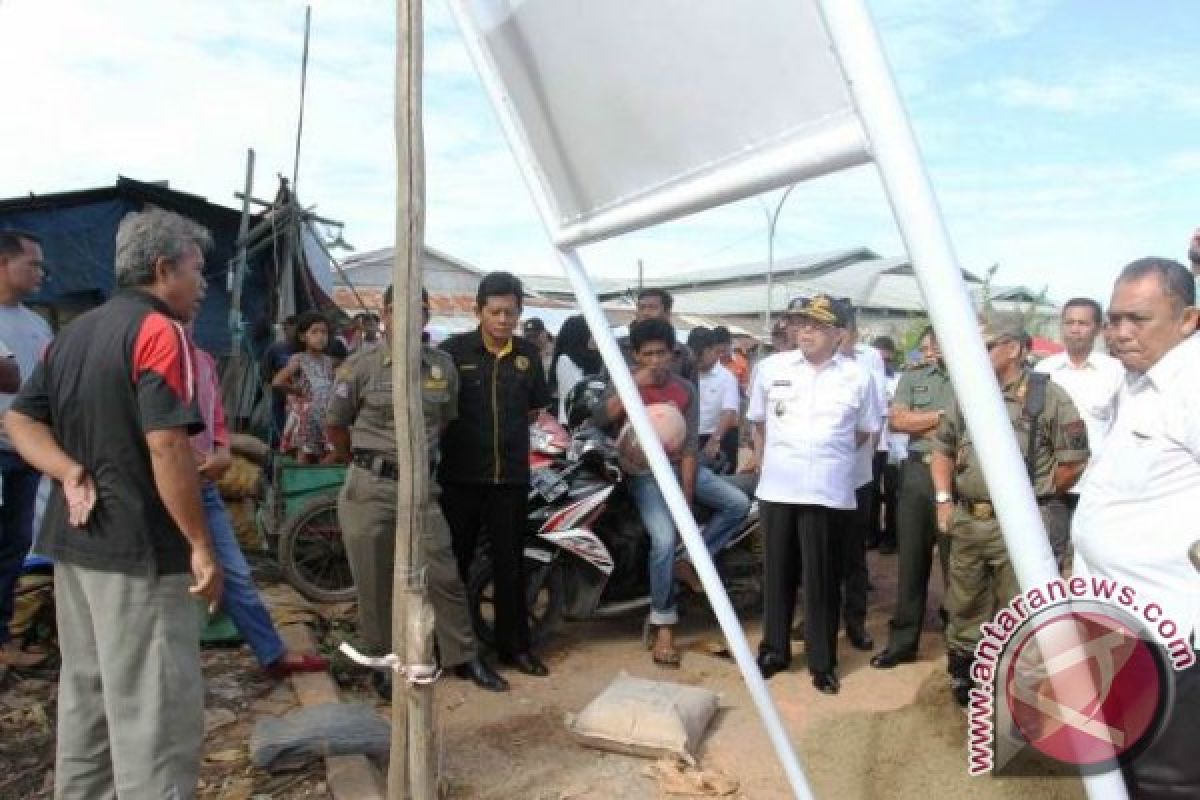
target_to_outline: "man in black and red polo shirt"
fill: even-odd
[[[193,594],[216,606],[223,580],[211,547],[189,435],[204,429],[194,400],[195,370],[181,323],[193,318],[204,295],[203,252],[211,240],[205,229],[176,214],[155,210],[125,216],[115,238],[118,292],[109,302],[74,321],[54,342],[4,418],[12,440],[23,459],[57,481],[35,552],[54,560],[57,620],[62,659],[58,712],[55,797],[194,797],[203,737],[203,695]]]

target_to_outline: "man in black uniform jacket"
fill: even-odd
[[[454,549],[464,583],[469,581],[480,533],[486,536],[494,569],[495,643],[499,660],[528,675],[545,676],[548,670],[531,650],[524,586],[522,555],[529,486],[529,423],[551,402],[538,347],[513,334],[522,310],[523,289],[519,279],[509,273],[496,272],[485,275],[477,291],[476,312],[480,325],[475,331],[449,337],[441,346],[453,359],[459,375],[459,417],[446,428],[437,479],[442,487],[441,504],[452,533]]]

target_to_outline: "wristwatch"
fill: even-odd
[[[952,493],[945,491],[937,491],[935,494],[935,504],[953,503],[953,497]]]

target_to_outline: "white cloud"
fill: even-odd
[[[1200,63],[1196,58],[1173,60],[1169,58],[1101,66],[1089,65],[1056,78],[1004,77],[974,85],[968,92],[974,97],[993,100],[1003,106],[1016,109],[1094,114],[1130,112],[1140,109],[1170,109],[1172,113],[1194,115],[1200,112],[1200,96],[1195,89],[1195,75]]]

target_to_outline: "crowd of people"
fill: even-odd
[[[125,217],[117,234],[115,297],[53,336],[43,321],[21,304],[44,274],[40,241],[32,233],[0,232],[0,393],[6,411],[0,447],[0,666],[27,667],[46,657],[12,641],[7,628],[16,576],[32,539],[33,499],[40,474],[55,485],[33,551],[53,561],[60,653],[56,797],[194,796],[203,735],[203,693],[194,599],[228,610],[262,666],[272,675],[328,668],[324,658],[286,650],[260,600],[214,485],[230,464],[229,445],[214,362],[193,343],[188,328],[204,295],[208,231],[178,215],[152,209]],[[885,644],[869,661],[874,669],[890,669],[917,659],[935,550],[945,585],[941,611],[951,692],[965,705],[981,624],[1020,592],[976,449],[932,329],[923,330],[913,364],[889,336],[860,343],[857,310],[845,299],[821,295],[794,299],[771,330],[771,346],[757,356],[734,349],[728,330],[694,328],[682,342],[673,323],[671,293],[647,287],[620,345],[643,403],[671,409],[683,422],[682,440],[668,455],[687,502],[707,508],[702,540],[718,552],[758,501],[763,530],[764,614],[757,666],[767,679],[790,668],[799,638],[814,688],[837,695],[840,631],[856,650],[875,650],[867,624],[867,549],[897,556],[898,586]],[[1200,500],[1200,346],[1194,273],[1200,276],[1200,230],[1188,248],[1193,270],[1167,258],[1135,260],[1119,273],[1107,311],[1091,298],[1072,298],[1061,310],[1063,353],[1030,366],[1030,336],[1019,323],[990,319],[979,327],[1060,570],[1118,580],[1159,603],[1193,648],[1200,611],[1200,553],[1191,521]],[[422,348],[420,378],[430,481],[418,551],[436,618],[435,639],[442,669],[491,692],[510,688],[471,630],[464,589],[483,546],[494,574],[495,654],[500,667],[540,678],[549,675],[531,640],[522,558],[530,481],[528,425],[546,409],[568,422],[566,402],[576,384],[606,372],[585,321],[572,316],[553,337],[539,319],[522,320],[525,291],[516,276],[498,271],[482,278],[476,295],[477,328]],[[396,481],[402,476],[394,421],[391,341],[375,315],[362,315],[349,336],[317,313],[290,319],[287,339],[267,351],[263,372],[272,392],[272,442],[305,463],[347,463],[338,514],[358,595],[359,634],[368,650],[390,652],[395,553]],[[665,669],[681,665],[674,635],[679,590],[704,592],[692,565],[676,558],[677,531],[655,476],[633,468],[625,479],[649,540],[651,660]],[[1178,672],[1164,732],[1124,770],[1138,797],[1192,796],[1200,791],[1200,768],[1190,751],[1200,732],[1200,666]],[[611,384],[588,414],[590,423],[616,435],[626,422],[624,401]],[[377,691],[390,697],[390,681],[380,676]],[[382,312],[393,316],[390,288]]]

